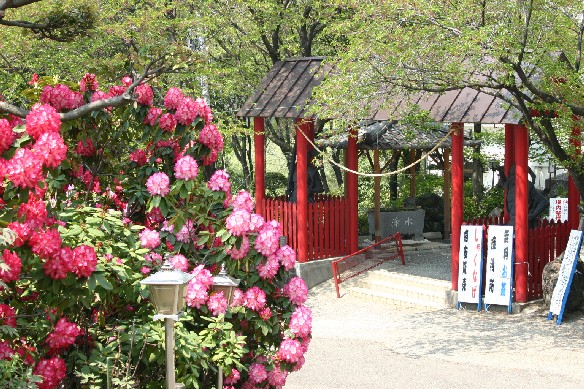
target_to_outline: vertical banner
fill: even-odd
[[[513,253],[513,226],[506,226],[493,225],[488,227],[487,239],[487,255],[486,274],[485,297],[484,302],[486,311],[489,305],[491,304],[508,306],[508,312],[511,313],[512,309],[513,273],[514,254]]]
[[[550,198],[549,213],[549,219],[558,222],[563,222],[568,220],[568,198]]]
[[[552,294],[550,306],[550,310],[548,314],[548,320],[552,319],[553,315],[557,315],[557,325],[561,324],[563,314],[573,276],[579,257],[581,248],[583,232],[581,231],[572,230],[566,248],[556,284]]]
[[[459,263],[458,292],[458,306],[460,310],[462,302],[477,304],[477,310],[481,311],[481,302],[483,250],[483,226],[473,226],[463,225],[461,228],[460,242]]]

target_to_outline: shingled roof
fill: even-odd
[[[313,88],[321,84],[326,75],[332,71],[332,66],[324,62],[324,57],[303,57],[277,62],[237,113],[241,117],[274,117],[295,119],[308,117],[307,113],[314,101],[312,99]],[[438,122],[453,123],[518,124],[521,120],[521,115],[502,100],[486,93],[477,91],[470,88],[465,88],[446,92],[442,94],[431,93],[422,93],[416,96],[405,98],[390,108],[374,110],[368,118],[359,118],[383,121],[388,120],[392,121],[400,119],[401,109],[408,103],[418,104],[422,109],[429,111],[431,118]]]

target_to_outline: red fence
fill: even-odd
[[[565,250],[569,238],[570,230],[567,222],[557,222],[549,221],[544,219],[538,222],[538,226],[534,229],[530,229],[528,235],[528,281],[527,279],[528,300],[534,300],[543,297],[542,286],[542,274],[544,266],[556,258],[561,253]],[[473,219],[465,223],[469,225],[498,225],[503,224],[503,217],[490,217]]]
[[[349,249],[348,244],[349,225],[348,220],[348,201],[343,197],[336,197],[316,194],[314,202],[308,203],[308,260],[324,259],[348,254]],[[268,220],[276,220],[281,223],[283,230],[283,235],[287,237],[287,244],[297,251],[297,231],[298,227],[297,218],[297,204],[289,201],[284,197],[277,198],[265,198],[264,203],[265,214],[263,216]]]

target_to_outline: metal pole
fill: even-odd
[[[174,339],[174,320],[171,318],[165,318],[165,331],[166,365],[166,389],[175,389],[175,375],[174,346],[175,348]]]
[[[223,371],[221,366],[218,366],[218,372],[217,385],[217,389],[222,389],[223,387]]]

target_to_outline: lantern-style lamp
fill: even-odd
[[[185,303],[186,285],[195,275],[186,273],[174,269],[167,259],[160,271],[144,279],[140,283],[149,287],[151,295],[151,299],[158,313],[152,317],[155,320],[165,319],[165,342],[166,364],[166,389],[173,389],[184,388],[184,385],[175,382],[174,351],[174,322],[178,321]]]

